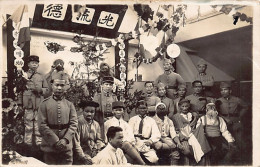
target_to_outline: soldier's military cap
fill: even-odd
[[[32,56],[29,56],[27,60],[28,62],[35,61],[39,63],[39,57],[35,55],[30,55]]]
[[[220,84],[220,88],[230,88],[231,87],[231,83],[229,82],[221,82]]]
[[[207,65],[206,61],[202,59],[201,58],[199,62],[198,60],[197,66],[200,65]]]
[[[184,103],[189,103],[190,105],[190,100],[186,99],[182,99],[178,104],[179,106],[183,104]]]
[[[55,79],[60,80],[66,80],[67,78],[68,73],[67,75],[65,72],[61,71],[60,72],[54,73],[52,76],[52,80],[57,80]]]
[[[114,78],[110,76],[104,76],[102,82],[103,83],[112,83],[113,85],[114,81]]]
[[[140,107],[138,106],[143,105],[147,106],[147,104],[145,100],[139,100],[136,105],[136,107]]]
[[[161,82],[157,84],[158,89],[159,88],[164,87],[165,89],[165,84]]]
[[[123,102],[121,101],[116,101],[112,103],[112,109],[121,108],[125,108],[125,106]]]
[[[173,62],[169,59],[164,59],[163,63],[171,63]]]
[[[186,84],[183,83],[178,85],[178,89],[183,88],[187,89],[187,88]]]

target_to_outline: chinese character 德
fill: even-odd
[[[56,18],[60,18],[62,14],[61,11],[63,8],[62,4],[54,4],[56,5],[51,4],[49,6],[48,4],[46,11],[45,9],[44,13],[48,12],[47,15],[48,16],[52,16]]]

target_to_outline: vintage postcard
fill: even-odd
[[[258,166],[259,117],[257,113],[260,108],[258,103],[259,79],[260,6],[258,1],[108,1],[24,1],[13,3],[4,0],[0,2],[1,26],[1,82],[2,88],[1,123],[1,165],[118,165],[195,166]]]

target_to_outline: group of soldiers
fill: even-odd
[[[220,91],[221,97],[217,98],[211,91],[214,81],[213,76],[206,73],[207,65],[203,60],[198,63],[198,74],[192,84],[193,94],[186,96],[187,85],[181,76],[174,72],[171,60],[165,59],[163,65],[165,72],[154,81],[144,82],[145,92],[140,98],[132,111],[126,113],[128,109],[122,101],[118,101],[117,97],[113,93],[115,78],[111,75],[103,76],[100,80],[101,92],[95,94],[92,101],[81,100],[79,106],[82,114],[76,110],[73,104],[64,98],[64,94],[70,81],[69,75],[63,71],[64,62],[60,60],[55,62],[52,71],[46,77],[38,73],[39,56],[29,56],[28,61],[29,70],[27,74],[28,80],[27,84],[28,89],[23,92],[23,106],[25,110],[25,144],[33,145],[32,134],[35,134],[35,144],[39,146],[44,153],[44,162],[48,164],[93,164],[116,165],[132,164],[145,165],[230,165],[238,155],[238,151],[242,149],[241,135],[242,131],[241,119],[248,110],[248,106],[239,98],[231,95],[232,91],[230,82],[220,82]],[[102,68],[109,69],[108,64],[102,64]],[[44,94],[50,94],[47,98],[43,99]],[[31,125],[36,122],[36,125]]]

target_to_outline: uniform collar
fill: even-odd
[[[35,73],[37,73],[37,71],[34,71],[30,69],[28,69],[28,72],[32,74]]]
[[[104,96],[109,97],[110,97],[112,93],[111,92],[107,92],[103,91]]]
[[[146,93],[146,97],[152,97],[153,95],[153,93],[147,94],[149,93]]]
[[[160,96],[158,97],[162,100],[166,98],[166,95],[162,96],[160,98]]]
[[[56,101],[60,101],[64,99],[64,96],[58,97],[53,94],[53,99]]]

